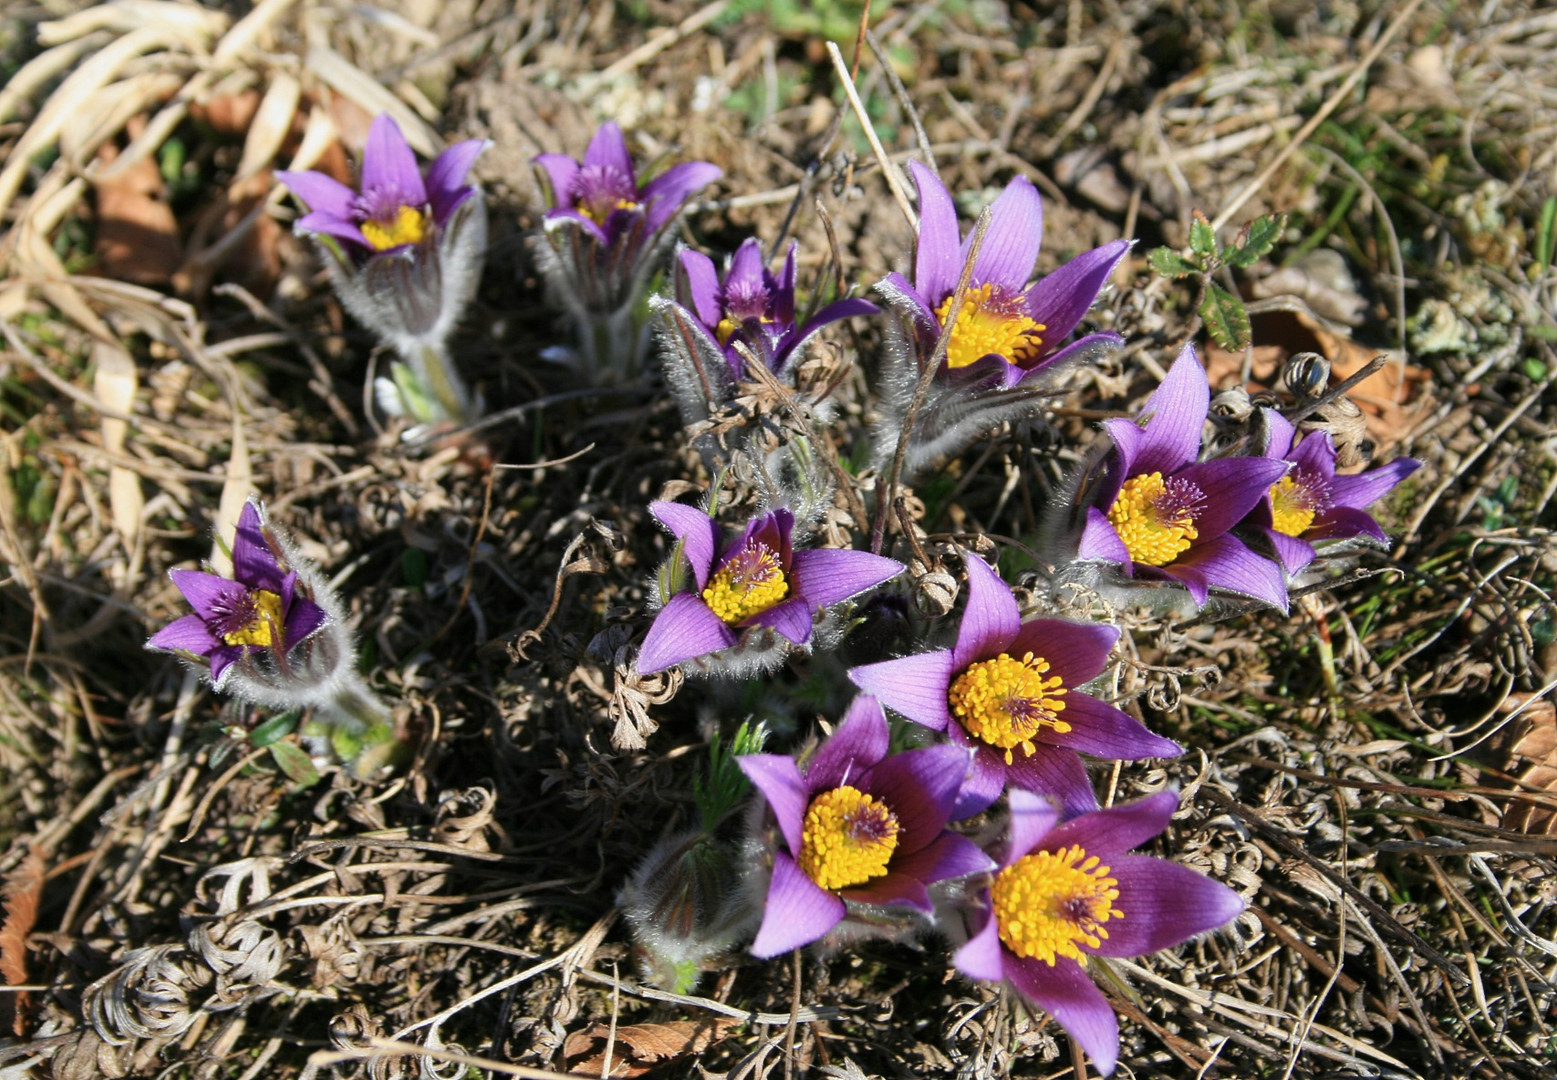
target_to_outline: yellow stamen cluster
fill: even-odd
[[[1192,509],[1188,507],[1163,508],[1162,501],[1167,485],[1160,471],[1132,477],[1125,481],[1107,517],[1134,561],[1151,566],[1165,566],[1187,550],[1198,536]]]
[[[393,221],[387,222],[370,219],[363,222],[360,227],[364,237],[376,251],[383,251],[409,244],[419,243],[425,236],[428,224],[426,216],[419,210],[410,206],[400,206]]]
[[[885,803],[846,784],[820,794],[812,800],[804,818],[802,848],[798,861],[801,868],[820,888],[832,890],[853,887],[884,875],[898,842],[899,822]]]
[[[1013,763],[1013,748],[1020,747],[1028,757],[1036,751],[1032,739],[1045,726],[1060,734],[1071,731],[1071,725],[1057,717],[1065,708],[1063,680],[1058,676],[1044,677],[1052,665],[1028,651],[1020,660],[1003,653],[995,658],[971,664],[952,681],[947,693],[951,713],[971,736],[987,744],[1005,750],[1005,763]]]
[[[789,595],[790,585],[784,572],[779,555],[765,544],[754,542],[713,575],[701,596],[716,616],[728,625],[736,625],[753,616],[774,607]]]
[[[1036,958],[1053,967],[1058,956],[1070,957],[1085,966],[1087,959],[1080,946],[1096,949],[1109,935],[1103,924],[1112,919],[1123,919],[1124,913],[1113,904],[1119,897],[1116,880],[1107,876],[1111,870],[1095,856],[1088,856],[1082,848],[1075,845],[1057,852],[1040,852],[1026,856],[998,874],[992,887],[993,907],[1000,939],[1013,953],[1024,958]]]
[[[640,203],[629,199],[620,198],[607,205],[597,206],[581,199],[575,205],[575,210],[598,225],[604,226],[606,222],[615,211],[620,210],[633,211],[639,209]]]
[[[967,290],[948,344],[946,363],[949,368],[965,367],[990,354],[1002,355],[1014,365],[1023,366],[1036,361],[1042,354],[1044,325],[1030,318],[1020,297],[1005,298],[993,283],[987,283]],[[935,308],[938,319],[944,325],[955,298],[955,292]]]
[[[276,593],[261,589],[250,592],[253,614],[249,621],[236,630],[223,634],[223,641],[228,645],[271,647],[282,623],[282,598]]]
[[[1273,527],[1276,531],[1291,537],[1298,537],[1310,528],[1317,512],[1313,499],[1296,477],[1289,473],[1274,484],[1269,493],[1271,500]]]

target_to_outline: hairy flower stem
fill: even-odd
[[[477,418],[471,403],[471,396],[463,381],[455,370],[443,342],[428,342],[421,343],[418,356],[407,358],[441,413],[439,417],[418,418],[423,420],[445,419],[462,426]]]
[[[938,371],[945,361],[950,342],[971,283],[973,272],[992,219],[992,207],[986,207],[981,213],[970,240],[970,249],[942,329],[928,363],[922,369],[900,431],[889,473],[878,480],[870,550],[877,555],[881,553],[889,510],[893,504],[916,422]]]

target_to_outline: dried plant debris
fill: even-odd
[[[1049,1076],[1546,1078],[1557,1061],[1557,738],[1550,695],[1557,676],[1557,354],[1556,19],[1540,5],[904,5],[255,2],[69,0],[0,19],[0,417],[0,939],[5,1077],[391,1078],[520,1075],[731,1077]]]

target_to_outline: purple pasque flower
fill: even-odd
[[[1402,457],[1378,468],[1354,475],[1336,474],[1336,452],[1328,431],[1313,430],[1299,438],[1291,422],[1272,409],[1263,410],[1268,439],[1262,457],[1289,462],[1291,469],[1274,483],[1245,520],[1245,524],[1266,533],[1286,573],[1294,575],[1306,568],[1317,555],[1314,542],[1365,537],[1383,544],[1388,540],[1383,530],[1366,509],[1420,467],[1421,461]]]
[[[549,186],[547,220],[567,219],[576,223],[606,248],[628,234],[641,232],[645,238],[654,236],[670,222],[694,193],[723,176],[723,170],[709,162],[688,162],[675,165],[642,187],[638,185],[635,168],[620,126],[609,120],[594,134],[582,162],[562,154],[542,153],[532,160],[544,170]]]
[[[679,253],[676,283],[678,305],[696,316],[696,327],[723,352],[733,376],[738,379],[744,374],[745,359],[737,344],[743,344],[775,374],[783,374],[789,357],[808,339],[825,326],[850,316],[875,314],[879,310],[874,303],[860,298],[847,298],[827,305],[797,326],[795,298],[797,243],[791,242],[781,271],[776,276],[764,265],[760,241],[750,237],[735,251],[721,280],[710,257],[687,248]]]
[[[1255,457],[1227,457],[1199,463],[1202,431],[1210,401],[1209,382],[1193,347],[1187,344],[1157,390],[1150,396],[1141,413],[1144,423],[1120,417],[1104,423],[1113,443],[1097,472],[1081,479],[1077,510],[1086,510],[1079,542],[1079,558],[1117,563],[1127,577],[1166,579],[1184,584],[1198,606],[1205,604],[1212,586],[1229,590],[1286,610],[1288,601],[1281,567],[1255,553],[1228,532],[1257,505],[1289,469],[1287,462]]]
[[[1089,957],[1130,958],[1168,948],[1228,923],[1245,908],[1235,891],[1179,864],[1127,852],[1164,831],[1180,801],[1175,792],[1164,791],[1132,804],[1094,811],[1060,824],[1057,810],[1033,794],[1011,791],[1008,848],[978,906],[970,915],[970,938],[954,955],[956,969],[975,980],[1008,981],[1026,998],[1049,1013],[1080,1044],[1103,1076],[1111,1075],[1118,1061],[1118,1024],[1112,1008],[1087,973]]]
[[[793,550],[794,516],[784,507],[753,517],[735,543],[722,544],[719,526],[703,511],[683,504],[657,500],[648,507],[655,518],[676,536],[680,554],[690,566],[696,588],[669,594],[646,635],[637,660],[639,673],[647,674],[737,645],[747,630],[763,628],[800,647],[810,643],[815,614],[895,577],[904,569],[899,562],[867,552],[836,549]],[[680,580],[682,566],[671,566],[671,580]]]
[[[481,411],[448,355],[447,342],[479,285],[486,247],[487,223],[485,201],[466,180],[473,163],[490,142],[470,139],[447,148],[423,174],[399,127],[387,113],[374,119],[361,160],[360,193],[317,171],[283,172],[276,174],[310,210],[294,226],[300,234],[313,236],[321,249],[336,293],[355,318],[397,351],[389,376],[374,386],[385,410],[429,424],[465,423]]]
[[[431,234],[447,225],[457,209],[477,192],[465,179],[478,156],[491,144],[485,140],[466,140],[445,149],[423,175],[399,126],[388,113],[377,115],[371,126],[360,167],[360,193],[318,171],[281,171],[276,174],[310,210],[296,224],[297,232],[330,236],[345,241],[355,262],[383,254],[404,254],[421,244]]]
[[[978,375],[998,374],[997,385],[1009,388],[1042,371],[1123,343],[1112,331],[1086,335],[1069,345],[1062,345],[1077,327],[1129,249],[1131,242],[1121,239],[1078,256],[1029,286],[1042,238],[1042,200],[1030,180],[1019,176],[1010,182],[991,208],[991,222],[973,268],[969,287],[949,342],[944,368],[953,373],[966,369]],[[920,214],[913,283],[892,272],[878,287],[892,305],[912,317],[922,348],[931,347],[941,333],[971,249],[972,236],[961,238],[953,197],[933,171],[916,161],[908,166],[918,189]]]
[[[326,624],[327,612],[299,589],[299,573],[284,568],[265,537],[258,505],[252,500],[244,505],[231,549],[233,568],[232,579],[203,571],[173,570],[169,576],[195,611],[158,630],[146,643],[148,648],[174,652],[209,662],[212,682],[221,690],[232,666],[255,652],[284,664],[286,655]]]
[[[775,851],[763,919],[751,951],[765,959],[812,943],[836,929],[858,905],[903,907],[927,914],[933,909],[927,886],[991,869],[995,864],[969,840],[945,829],[966,765],[964,752],[947,744],[889,755],[889,730],[879,702],[866,694],[856,698],[843,722],[802,770],[790,756],[762,754],[739,757],[738,764],[764,797],[787,849]]]
[[[978,813],[996,801],[1008,784],[1055,798],[1070,815],[1096,809],[1097,802],[1078,751],[1115,761],[1179,755],[1182,747],[1156,735],[1122,711],[1078,689],[1101,673],[1120,634],[1118,627],[1042,619],[1023,624],[1014,597],[995,571],[977,557],[969,554],[967,603],[954,647],[857,667],[848,672],[853,683],[912,721],[947,734],[952,743],[975,751],[953,815],[959,819]]]

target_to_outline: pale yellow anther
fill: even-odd
[[[1057,716],[1065,709],[1063,680],[1058,676],[1044,677],[1051,664],[1029,651],[1019,660],[1007,654],[971,664],[953,680],[947,692],[950,711],[971,737],[1004,751],[1007,765],[1013,762],[1013,749],[1019,747],[1030,757],[1036,750],[1032,740],[1044,727],[1061,734],[1071,731],[1071,725]]]
[[[274,642],[275,632],[279,630],[282,620],[282,598],[276,593],[266,590],[253,590],[250,594],[250,600],[253,606],[253,617],[238,629],[223,635],[223,641],[228,645],[270,647]]]
[[[948,344],[946,363],[949,368],[965,367],[990,354],[1002,355],[1014,365],[1025,366],[1038,360],[1043,352],[1042,332],[1047,328],[1027,315],[1022,297],[1004,297],[991,282],[967,290]],[[944,326],[955,298],[953,293],[936,308],[936,315]]]
[[[820,888],[832,890],[853,887],[885,875],[898,842],[899,822],[885,803],[846,784],[819,794],[811,802],[804,817],[802,850],[797,861],[801,868]]]
[[[1075,844],[1065,850],[1029,854],[996,875],[991,891],[999,938],[1016,956],[1039,959],[1052,967],[1060,955],[1076,960],[1084,966],[1088,960],[1081,947],[1096,949],[1109,935],[1103,924],[1112,919],[1122,919],[1125,913],[1113,905],[1119,896],[1118,882],[1109,876],[1110,868]]]
[[[419,243],[425,236],[427,228],[427,217],[419,210],[409,206],[400,206],[393,221],[383,222],[371,219],[363,222],[360,227],[365,239],[376,251],[383,251],[409,244]]]
[[[1168,493],[1168,485],[1159,471],[1132,477],[1125,481],[1117,498],[1108,512],[1108,518],[1134,561],[1151,566],[1167,566],[1192,546],[1192,541],[1198,538],[1193,507],[1163,497]]]

